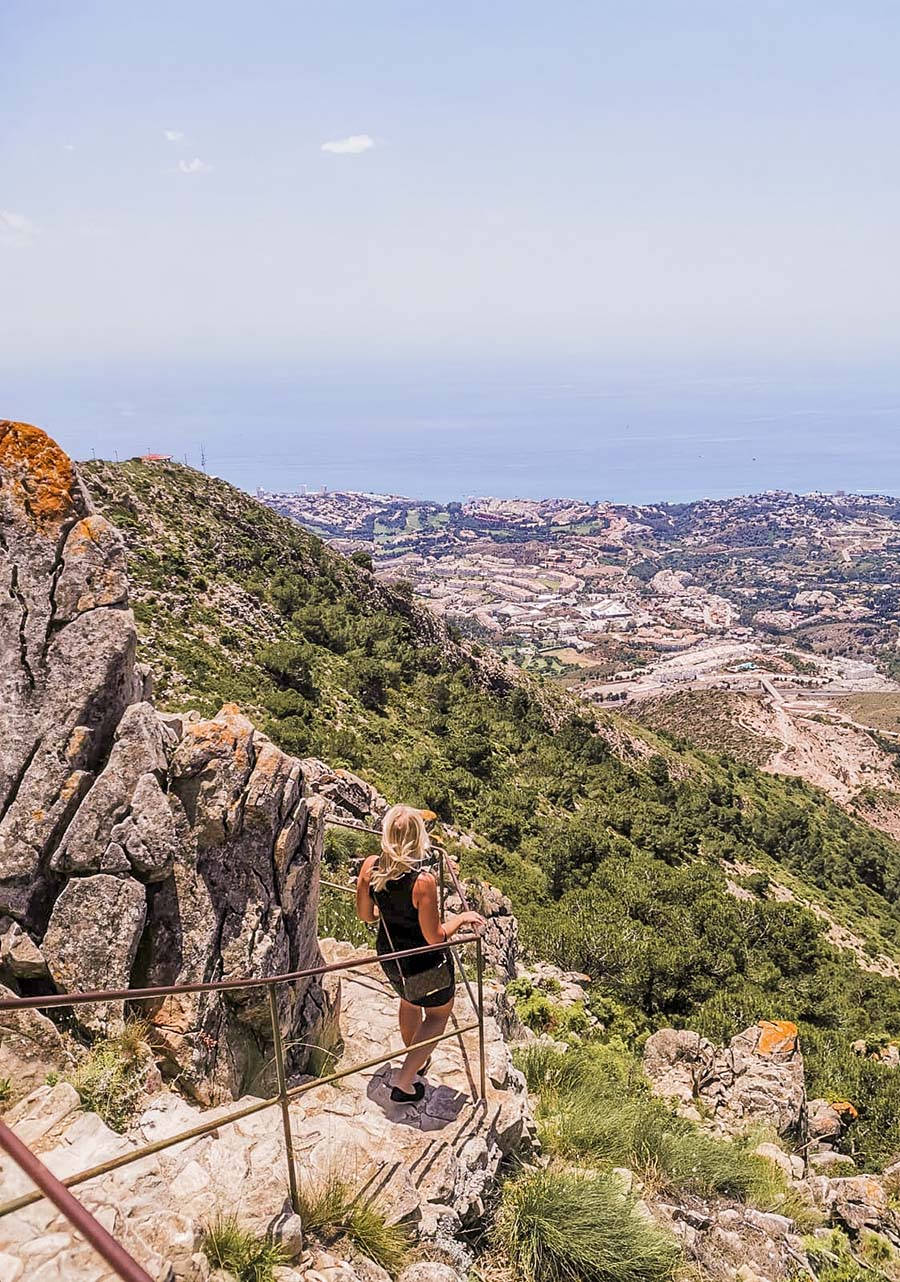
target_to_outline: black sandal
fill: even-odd
[[[418,1075],[424,1076],[427,1072],[431,1065],[432,1060],[433,1056],[429,1055],[427,1059],[417,1072]]]
[[[395,1086],[391,1088],[390,1097],[393,1102],[402,1103],[418,1103],[423,1099],[425,1090],[423,1082],[416,1082],[412,1093],[407,1093],[400,1088]]]

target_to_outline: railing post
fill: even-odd
[[[443,849],[439,849],[439,910],[441,922],[445,915],[445,874],[444,853]]]
[[[274,1048],[278,1093],[282,1116],[288,1172],[290,1200],[294,1213],[299,1214],[299,1201],[288,1098],[283,1045],[274,983],[267,987]]]
[[[478,1026],[479,1048],[480,1088],[481,1099],[485,1102],[487,1097],[486,1086],[486,1066],[484,1014],[483,971],[483,948],[480,934],[476,939],[477,990],[478,1000]]]

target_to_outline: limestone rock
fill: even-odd
[[[762,1142],[756,1146],[754,1152],[777,1166],[789,1180],[795,1176],[791,1156],[776,1144],[769,1142]]]
[[[57,619],[61,622],[71,621],[79,614],[105,606],[119,606],[127,603],[128,592],[124,549],[120,536],[103,516],[93,513],[79,520],[71,529],[65,543],[61,571],[57,579],[55,595]]]
[[[481,913],[486,918],[486,926],[482,936],[482,944],[485,966],[504,979],[510,980],[516,977],[519,947],[518,938],[518,921],[512,913],[511,901],[496,888],[481,880],[468,882],[464,887],[469,907]],[[451,887],[446,902],[447,911],[455,913],[463,911],[463,904]]]
[[[302,762],[304,773],[315,793],[326,800],[332,813],[339,817],[361,824],[377,823],[388,807],[388,803],[374,787],[347,769],[333,769],[317,759],[311,758]]]
[[[833,1142],[838,1140],[850,1122],[857,1117],[857,1111],[853,1105],[846,1101],[829,1102],[823,1099],[814,1099],[807,1102],[807,1134],[810,1139],[821,1142]]]
[[[43,952],[55,984],[63,992],[125,988],[129,986],[133,964],[146,915],[146,893],[143,886],[131,879],[98,874],[69,881],[55,905],[43,944]],[[76,1018],[87,1028],[102,1032],[122,1017],[122,1003],[106,1003],[76,1007]]]
[[[112,828],[110,835],[111,841],[125,856],[128,864],[139,879],[149,882],[164,880],[171,872],[179,850],[178,836],[172,811],[155,775],[146,772],[138,779],[131,797],[131,809],[126,818]]]
[[[303,795],[300,763],[281,752],[230,704],[214,718],[186,720],[170,761],[168,803],[172,808],[179,851],[170,876],[151,889],[142,982],[155,985],[234,979],[312,968],[320,963],[316,927],[319,863],[322,849],[324,801]],[[271,1033],[265,989],[251,989],[224,995],[186,995],[169,997],[150,1010],[157,1044],[189,1089],[210,1100],[218,1089],[236,1095],[250,1087],[264,1089],[263,1072],[271,1078]],[[331,988],[317,980],[282,986],[276,991],[280,1019],[295,1067],[305,1063],[312,1045],[328,1050]]]
[[[300,1256],[304,1247],[304,1237],[303,1222],[300,1216],[284,1209],[270,1224],[267,1231],[269,1237],[274,1241],[279,1244],[287,1258],[293,1260]]]
[[[697,1098],[708,1076],[714,1069],[716,1054],[713,1045],[698,1034],[687,1030],[663,1029],[655,1033],[646,1041],[644,1052],[644,1068],[656,1094],[690,1104]]]
[[[88,498],[69,459],[42,431],[27,425],[0,421],[0,788],[0,910],[41,931],[58,887],[48,861],[104,756],[114,728],[135,693],[135,626],[126,604],[124,578],[112,569],[105,587],[101,589],[89,558],[74,551],[84,537],[84,521],[93,528],[111,566],[118,537],[101,517],[94,520]],[[67,608],[60,614],[58,592],[62,579],[66,586]]]
[[[888,1227],[895,1231],[894,1214],[890,1207],[884,1185],[878,1177],[865,1175],[831,1178],[818,1174],[808,1179],[805,1184],[816,1204],[853,1232],[857,1233],[864,1229],[877,1230]]]
[[[699,1103],[720,1129],[736,1133],[756,1122],[768,1122],[781,1134],[797,1131],[803,1120],[805,1097],[803,1064],[795,1025],[785,1021],[762,1021],[734,1037],[728,1047],[717,1051],[708,1041],[689,1031],[666,1029],[653,1034],[645,1045],[644,1067],[657,1094],[678,1100],[684,1107]]]
[[[48,972],[46,963],[39,948],[19,924],[6,918],[6,929],[0,923],[0,968],[7,970],[15,979],[33,979],[46,977]]]
[[[16,1098],[33,1090],[44,1082],[48,1073],[62,1070],[69,1060],[61,1037],[55,1025],[45,1016],[36,1010],[15,1011],[0,1011],[0,1077],[8,1078]],[[0,985],[0,998],[7,999],[15,996],[12,990]]]
[[[121,836],[124,831],[139,849],[138,835],[126,823],[135,804],[134,795],[139,784],[147,778],[155,782],[154,772],[165,778],[167,766],[162,728],[150,703],[135,703],[126,710],[115,732],[115,742],[106,765],[74,816],[51,863],[56,871],[70,874],[101,871],[119,872],[130,870],[130,865]],[[174,823],[169,812],[169,832],[164,834],[169,862],[174,856]],[[110,843],[116,843],[115,854],[109,856]],[[147,805],[147,787],[145,783],[143,802]],[[157,818],[156,827],[159,832],[160,824]]]
[[[438,1261],[422,1260],[408,1266],[398,1275],[397,1282],[463,1282],[461,1275],[451,1265]]]

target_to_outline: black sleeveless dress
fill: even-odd
[[[381,961],[382,968],[396,993],[413,1004],[425,1008],[440,1006],[450,1001],[455,991],[455,970],[449,949],[425,952],[405,959]],[[370,885],[370,894],[379,911],[379,921],[376,950],[379,955],[424,946],[428,943],[420,928],[417,908],[413,902],[413,889],[420,870],[413,869],[400,877],[390,880],[380,892]]]

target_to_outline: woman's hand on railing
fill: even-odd
[[[476,935],[480,935],[486,926],[486,919],[480,914],[474,911],[466,911],[447,918],[443,924],[443,928],[445,939],[449,939],[463,927],[468,925]]]

